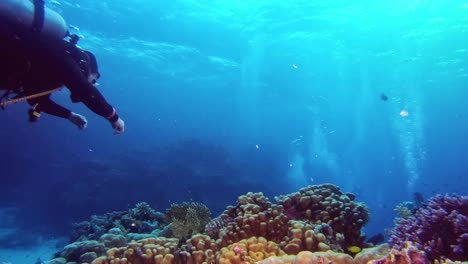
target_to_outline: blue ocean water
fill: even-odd
[[[40,234],[46,237],[68,235],[72,223],[88,219],[90,215],[131,208],[138,202],[145,201],[162,212],[173,202],[194,201],[205,203],[216,215],[246,192],[263,192],[272,199],[277,195],[290,193],[311,184],[332,183],[356,195],[356,200],[368,204],[372,219],[364,231],[371,236],[393,226],[394,206],[412,198],[416,191],[428,198],[437,194],[454,193],[466,195],[468,187],[466,163],[468,141],[465,136],[468,132],[466,103],[468,78],[468,2],[453,0],[341,1],[277,1],[176,0],[172,1],[123,0],[105,1],[83,0],[79,1],[48,1],[47,5],[61,14],[81,38],[79,45],[96,53],[102,77],[98,87],[128,125],[125,134],[116,136],[107,122],[79,104],[72,104],[66,89],[54,95],[56,101],[87,117],[90,125],[82,132],[67,121],[48,116],[33,124],[27,121],[27,104],[16,104],[0,112],[2,169],[0,230],[15,229],[22,236],[10,246],[27,244]]]

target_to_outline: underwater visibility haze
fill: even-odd
[[[251,192],[263,192],[270,200],[312,185],[331,183],[350,193],[367,206],[371,218],[362,231],[369,237],[394,227],[395,207],[402,202],[448,194],[467,195],[468,113],[466,102],[468,95],[468,2],[459,0],[416,0],[376,1],[260,0],[256,1],[198,0],[100,0],[63,1],[46,1],[46,5],[64,16],[73,33],[80,36],[79,45],[95,53],[101,74],[98,88],[116,108],[126,123],[126,133],[112,136],[109,124],[80,104],[70,104],[68,89],[54,94],[54,99],[88,118],[89,126],[83,131],[60,119],[44,115],[38,123],[27,122],[27,104],[15,104],[0,112],[2,147],[2,182],[0,186],[1,230],[17,230],[17,239],[12,242],[8,232],[0,233],[0,241],[4,247],[28,246],[40,234],[45,237],[68,236],[74,223],[113,211],[127,211],[143,200],[156,210],[164,212],[172,203],[193,202],[205,204],[215,218],[229,205],[235,205],[238,196]]]

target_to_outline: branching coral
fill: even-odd
[[[212,238],[217,239],[219,234],[220,230],[224,228],[230,223],[234,221],[235,220],[228,216],[223,214],[215,218],[211,219],[209,223],[205,225],[205,232]]]
[[[137,220],[145,221],[149,221],[153,219],[156,215],[156,211],[153,209],[151,207],[148,203],[144,202],[139,202],[141,203],[137,203],[135,208],[129,210],[130,216]]]
[[[210,220],[211,211],[203,204],[191,202],[186,202],[178,204],[176,203],[171,205],[171,207],[166,210],[165,218],[167,223],[170,223],[173,236],[180,239],[185,238],[189,238],[190,235],[203,232],[205,226]]]
[[[414,209],[414,205],[410,202],[405,202],[398,205],[394,208],[394,212],[397,213],[398,217],[395,220],[396,223],[404,219],[407,219],[412,216],[413,212],[411,211],[416,209]]]
[[[202,228],[201,225],[200,220],[197,215],[196,211],[192,208],[188,208],[187,211],[186,215],[184,219],[180,219],[174,218],[171,224],[171,230],[174,237],[179,239],[186,238],[190,237],[190,236],[198,231]]]
[[[117,227],[115,223],[124,216],[127,212],[112,212],[101,215],[92,215],[90,220],[77,223],[73,223],[73,229],[70,241],[71,242],[90,240],[98,240],[102,235],[106,233],[112,228]]]
[[[90,240],[99,240],[99,238],[113,228],[120,228],[125,234],[130,232],[143,233],[150,233],[156,229],[163,220],[163,216],[161,212],[157,212],[144,202],[136,204],[136,207],[129,210],[128,211],[107,213],[103,215],[93,215],[89,221],[84,221],[79,223],[73,224],[74,229],[72,233],[71,242]]]
[[[427,204],[416,210],[413,215],[405,219],[401,219],[393,230],[389,242],[397,248],[400,249],[404,247],[406,242],[411,242],[420,250],[424,250],[430,261],[441,260],[439,259],[448,258],[452,260],[468,261],[468,196],[448,195],[443,196],[437,196],[428,200]]]

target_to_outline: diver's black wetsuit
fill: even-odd
[[[14,31],[6,24],[0,20],[0,89],[4,90],[22,87],[24,93],[21,95],[30,95],[60,87],[65,86],[70,90],[75,101],[83,102],[90,110],[99,115],[106,118],[111,122],[115,122],[118,118],[114,108],[109,104],[95,86],[90,83],[80,67],[79,57],[82,52],[74,45],[65,40],[55,39],[39,38],[29,32],[23,33]],[[50,95],[35,98],[27,101],[32,105],[36,105],[36,111],[43,112],[63,118],[69,118],[71,111],[57,104],[50,99]]]

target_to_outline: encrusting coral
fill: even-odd
[[[144,221],[149,221],[155,218],[157,213],[148,203],[144,202],[139,202],[141,203],[137,203],[135,208],[129,210],[130,214],[134,219]]]
[[[136,207],[126,211],[107,213],[103,215],[92,215],[90,220],[73,224],[73,229],[70,242],[74,242],[92,240],[99,240],[104,235],[114,228],[120,229],[124,236],[128,236],[132,233],[136,233],[140,234],[145,233],[150,233],[158,228],[164,221],[164,215],[161,213],[154,210],[146,202],[136,203]]]

